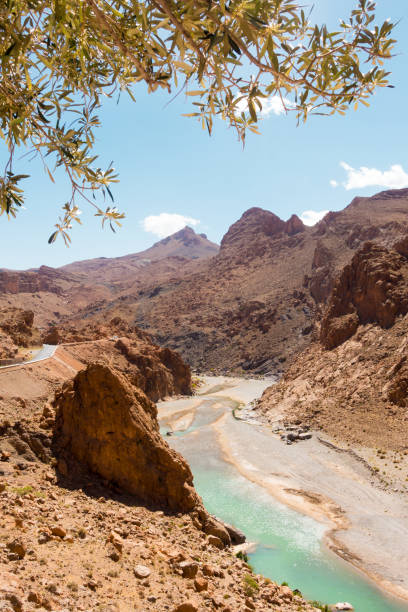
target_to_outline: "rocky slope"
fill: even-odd
[[[108,325],[87,325],[79,329],[70,327],[54,329],[45,336],[45,341],[56,344],[65,342],[64,351],[82,364],[93,363],[108,364],[123,373],[153,401],[157,401],[171,395],[191,394],[191,374],[190,369],[176,352],[159,346],[153,343],[149,335],[134,327],[129,327],[123,320],[116,319]]]
[[[154,612],[201,612],[206,609],[227,612],[273,611],[291,612],[298,611],[310,612],[316,610],[288,588],[253,574],[246,564],[234,556],[230,549],[219,550],[202,531],[196,528],[189,514],[171,515],[135,504],[133,498],[107,489],[97,478],[90,484],[84,483],[83,489],[72,489],[57,483],[53,471],[39,461],[24,462],[17,469],[14,456],[1,463],[0,490],[0,505],[2,512],[0,527],[0,608],[5,612],[31,612],[35,610],[123,612],[150,610]]]
[[[68,273],[91,275],[94,282],[103,282],[107,280],[119,280],[136,273],[153,262],[169,258],[174,258],[180,261],[184,259],[189,260],[203,259],[214,256],[219,250],[219,246],[208,240],[206,234],[197,234],[190,226],[185,228],[161,240],[145,251],[116,258],[100,258],[75,262],[60,268]]]
[[[178,350],[195,368],[208,369],[279,373],[284,370],[291,357],[308,344],[315,320],[320,317],[339,273],[368,238],[380,246],[387,247],[408,231],[408,190],[396,190],[379,194],[371,198],[357,198],[343,211],[329,214],[314,227],[307,227],[295,216],[285,223],[272,213],[258,208],[249,209],[228,231],[222,241],[219,253],[182,276],[159,283],[153,281],[137,292],[131,292],[102,305],[103,316],[119,315],[149,331],[162,343]],[[78,317],[99,318],[102,312],[91,307],[79,313]]]
[[[206,608],[223,612],[280,610],[312,612],[315,608],[290,589],[258,576],[227,547],[234,530],[228,530],[205,511],[193,487],[191,472],[183,459],[166,444],[158,432],[155,406],[129,376],[107,366],[107,343],[115,344],[115,338],[84,342],[82,347],[99,347],[102,362],[85,366],[68,353],[72,346],[60,347],[51,360],[0,372],[1,395],[0,404],[0,505],[2,513],[0,524],[0,609],[9,612],[32,612],[38,609],[61,611],[96,610],[118,612],[149,609],[160,612],[200,612]],[[10,395],[18,388],[20,397]]]
[[[370,198],[356,198],[342,212],[330,213],[314,227],[307,227],[294,215],[286,223],[271,212],[256,208],[249,209],[228,231],[224,237],[219,251],[203,237],[187,229],[161,241],[143,253],[112,259],[100,259],[76,263],[55,272],[62,293],[41,290],[37,293],[0,293],[0,304],[24,304],[35,312],[40,325],[81,326],[85,322],[101,323],[119,317],[152,333],[160,344],[180,351],[184,358],[197,369],[208,370],[281,374],[293,356],[309,344],[315,320],[320,318],[339,273],[351,260],[356,251],[368,240],[381,247],[387,248],[408,232],[408,190],[394,190],[380,193]]]
[[[40,332],[34,325],[34,313],[29,310],[24,310],[19,308],[8,307],[0,309],[0,360],[14,359],[21,349],[37,345],[41,343]]]
[[[305,424],[314,429],[322,429],[334,439],[366,447],[396,451],[404,454],[408,449],[408,433],[406,408],[408,404],[408,373],[406,360],[408,325],[408,260],[405,239],[397,242],[393,248],[386,248],[370,242],[364,244],[341,273],[335,285],[322,320],[320,336],[309,348],[297,356],[281,382],[265,391],[257,411],[271,423],[282,420],[290,424]]]
[[[44,327],[59,323],[81,309],[91,307],[93,311],[99,312],[114,298],[120,299],[124,295],[141,290],[145,286],[155,282],[179,277],[196,264],[217,253],[219,247],[207,239],[204,234],[197,234],[190,228],[186,228],[160,241],[145,251],[117,258],[100,258],[78,262],[56,269],[46,266],[26,271],[19,271],[0,269],[0,305],[30,308],[35,312],[38,323]]]
[[[159,432],[156,407],[139,388],[131,384],[123,375],[103,365],[93,364],[82,371],[56,395],[53,405],[56,411],[55,446],[58,456],[63,459],[65,475],[73,471],[66,468],[71,456],[94,472],[145,502],[176,511],[191,511],[199,505],[200,501],[194,490],[192,474],[186,462],[166,444]]]

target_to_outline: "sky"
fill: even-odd
[[[191,112],[190,100],[181,94],[169,104],[169,96],[160,92],[148,95],[142,85],[135,88],[136,104],[123,96],[119,103],[108,99],[99,115],[102,125],[96,132],[96,151],[100,156],[100,167],[107,166],[112,159],[121,181],[113,187],[115,203],[126,215],[122,228],[115,233],[101,227],[91,208],[85,202],[81,204],[83,225],[76,225],[71,233],[72,245],[67,249],[61,239],[49,246],[47,241],[64,203],[69,199],[70,187],[62,172],[57,172],[55,185],[45,175],[40,164],[23,159],[15,165],[15,171],[32,174],[25,182],[26,196],[25,208],[13,221],[0,216],[0,268],[25,269],[46,265],[56,267],[78,260],[102,256],[113,257],[141,251],[187,224],[217,243],[229,228],[249,207],[258,206],[273,212],[285,220],[295,213],[309,224],[315,223],[327,210],[341,210],[356,196],[369,196],[384,189],[408,187],[407,113],[408,87],[407,71],[408,51],[408,0],[379,0],[377,4],[377,20],[401,21],[395,33],[398,40],[397,55],[386,67],[392,71],[390,81],[396,88],[380,89],[370,101],[370,107],[352,111],[344,117],[311,117],[306,124],[297,128],[295,114],[282,114],[279,106],[272,102],[260,125],[261,136],[249,134],[245,148],[238,142],[236,133],[218,120],[211,138],[194,119],[182,117],[182,113]],[[314,19],[335,28],[339,17],[346,17],[358,0],[315,0]],[[0,142],[0,165],[6,158],[5,146]]]

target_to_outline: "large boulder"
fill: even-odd
[[[69,464],[73,458],[91,470],[147,503],[166,507],[173,511],[186,512],[202,508],[201,501],[194,489],[192,473],[186,461],[165,442],[159,432],[155,406],[142,391],[128,382],[124,375],[102,364],[91,364],[68,383],[55,395],[56,423],[54,438],[55,452]]]

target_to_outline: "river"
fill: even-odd
[[[231,415],[233,409],[258,397],[271,381],[241,381],[207,377],[205,386],[196,396],[163,402],[158,404],[162,434],[166,434],[170,428],[174,433],[165,439],[187,459],[192,469],[196,488],[209,511],[223,520],[235,525],[245,533],[248,541],[254,543],[254,550],[249,555],[254,571],[281,583],[285,581],[293,588],[298,588],[305,598],[333,604],[339,601],[351,602],[357,612],[408,612],[408,605],[401,600],[390,597],[364,574],[332,552],[325,544],[325,535],[329,528],[327,523],[301,513],[280,502],[266,487],[260,485],[255,479],[245,477],[249,457],[255,454],[256,438],[248,438],[247,432],[263,429],[258,426],[236,421]],[[223,435],[242,444],[242,466],[231,461],[220,442],[220,423],[224,428]],[[267,458],[269,443],[256,451]],[[245,442],[254,444],[252,451]],[[282,450],[287,446],[278,440]]]

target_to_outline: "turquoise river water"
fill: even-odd
[[[192,468],[196,488],[209,511],[226,522],[233,524],[245,533],[248,541],[256,543],[256,551],[249,555],[254,571],[281,583],[285,581],[293,588],[298,588],[305,598],[331,604],[344,601],[350,602],[357,612],[408,612],[408,604],[389,597],[361,573],[331,552],[323,543],[324,525],[287,507],[276,500],[262,487],[246,479],[231,465],[225,461],[202,412],[197,422],[184,433],[180,432],[166,440],[184,455]]]

